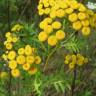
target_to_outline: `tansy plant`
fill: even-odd
[[[70,55],[72,54],[69,54],[65,56],[65,58],[64,63],[69,66],[70,69],[74,69],[76,65],[80,66],[84,65],[88,63],[88,58],[83,56],[84,55],[78,54],[75,55],[75,54]]]
[[[67,19],[70,23],[69,28],[70,30],[70,27],[75,30],[77,31],[75,32],[81,32],[82,34],[82,35],[86,36],[90,35],[91,30],[91,26],[94,27],[95,25],[95,18],[96,16],[95,16],[93,11],[89,9],[84,5],[75,0],[40,0],[39,3],[38,7],[38,11],[40,16],[44,16],[45,18],[40,22],[39,26],[41,30],[41,31],[38,36],[38,37],[41,42],[46,42],[47,40],[47,43],[51,46],[55,46],[60,40],[60,42],[66,38],[65,34],[68,34],[65,31],[66,28],[64,28],[62,20]]]
[[[37,50],[37,49],[32,46],[28,44],[24,44],[23,46],[18,49],[17,49],[13,47],[17,47],[19,46],[14,46],[16,42],[17,43],[19,42],[21,38],[18,36],[18,32],[20,32],[23,28],[23,26],[18,24],[14,26],[11,30],[11,32],[7,32],[5,35],[6,37],[6,41],[4,43],[6,52],[2,55],[3,59],[6,61],[7,65],[11,70],[11,73],[13,77],[19,77],[21,75],[22,71],[23,70],[29,73],[30,74],[35,74],[37,72],[38,68],[37,69],[38,65],[39,64],[41,63],[41,57],[38,55]]]

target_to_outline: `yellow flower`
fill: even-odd
[[[63,40],[65,37],[65,32],[61,30],[58,30],[56,33],[56,38],[59,40]]]
[[[91,29],[90,31],[90,27],[83,27],[82,29],[82,33],[85,37],[86,36],[90,35]]]
[[[65,60],[69,60],[68,61],[71,59],[71,55],[66,55]]]
[[[20,48],[19,50],[18,48],[18,53],[19,55],[23,55],[25,53],[25,49],[24,48]]]
[[[48,24],[52,23],[52,18],[48,17],[44,19],[44,22],[47,22]]]
[[[43,4],[39,4],[38,6],[38,10],[42,9],[43,8]]]
[[[60,18],[63,18],[65,15],[65,11],[62,9],[60,9],[56,11],[56,16]]]
[[[27,55],[31,55],[32,53],[32,47],[30,45],[26,45],[25,48],[25,54]]]
[[[52,36],[49,36],[48,40],[48,44],[51,46],[55,46],[56,45],[58,41],[56,37],[57,36],[50,35]]]
[[[79,21],[77,21],[73,23],[73,28],[76,30],[80,30],[82,26],[82,23]]]
[[[11,43],[7,43],[6,45],[6,49],[10,50],[11,48],[12,50],[12,46],[13,47]]]
[[[78,12],[78,17],[81,21],[82,20],[86,19],[86,14],[81,12],[79,14]]]
[[[78,17],[79,16],[75,13],[73,13],[69,15],[69,21],[73,22],[77,21]]]
[[[60,7],[60,8],[64,9],[68,8],[68,4],[64,1],[63,1],[59,3]]]
[[[44,29],[47,24],[47,22],[42,21],[41,23],[40,21],[39,27],[42,29]]]
[[[60,29],[62,25],[59,21],[56,21],[52,23],[52,27],[55,29]]]
[[[37,70],[37,68],[34,67],[30,68],[31,69],[27,72],[31,75],[32,75],[36,74]]]
[[[35,60],[34,56],[27,56],[26,58],[26,62],[30,64],[33,64]]]
[[[65,12],[68,14],[71,14],[74,10],[72,8],[68,8],[66,10],[65,8]]]
[[[88,25],[89,27],[89,20],[86,19],[86,20],[81,21],[83,26],[87,27]]]
[[[70,0],[70,7],[73,9],[78,9],[79,5],[77,1],[76,0],[72,0],[71,2]]]
[[[76,63],[76,58],[77,60],[76,55],[72,55],[71,57],[72,59],[72,61],[75,65]]]
[[[16,60],[18,64],[24,64],[26,60],[25,56],[21,55],[17,56]]]
[[[9,32],[7,32],[5,36],[7,37],[7,38],[11,36],[11,33]]]
[[[30,64],[27,63],[23,65],[23,70],[28,71],[30,68]]]
[[[69,61],[67,60],[64,61],[65,64],[69,64]]]
[[[53,29],[51,25],[47,25],[44,29],[44,33],[45,32],[49,34],[53,32]]]
[[[8,37],[7,40],[7,42],[11,43],[12,41],[12,37]]]
[[[79,11],[84,12],[87,10],[85,6],[81,3],[79,3]]]
[[[84,64],[83,60],[77,60],[77,65],[82,66]]]
[[[15,69],[11,70],[11,73],[13,77],[19,77],[20,76],[20,72],[19,69]]]
[[[54,10],[50,12],[50,17],[52,18],[56,18],[56,11]]]
[[[70,64],[69,62],[69,67],[70,69],[74,69],[75,67],[75,65],[72,61]]]
[[[17,37],[13,37],[12,39],[12,43],[13,41],[14,43],[18,41],[18,38]]]
[[[40,9],[39,12],[39,14],[40,16],[44,14],[44,9]]]
[[[44,11],[45,14],[49,14],[50,12],[50,8],[46,8]]]
[[[39,41],[43,42],[47,40],[48,36],[46,32],[40,32],[38,37]]]
[[[41,63],[41,59],[40,56],[36,56],[35,59],[35,64],[40,64]]]
[[[8,59],[11,60],[15,59],[16,55],[16,52],[14,51],[10,51],[8,54]]]
[[[11,60],[11,62],[10,60],[8,64],[10,69],[15,69],[17,66],[17,62],[15,60]]]
[[[49,7],[49,3],[48,2],[44,2],[44,7]]]
[[[55,2],[54,0],[49,0],[49,4],[50,6],[54,6]]]

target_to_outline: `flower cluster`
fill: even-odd
[[[6,41],[4,42],[4,46],[5,45],[7,50],[11,50],[13,46],[14,42],[15,44],[19,38],[17,36],[10,32],[7,32],[6,35]]]
[[[6,40],[4,43],[4,45],[5,45],[7,50],[11,50],[13,46],[13,44],[17,42],[19,38],[18,37],[15,33],[19,31],[23,28],[23,26],[19,24],[16,24],[16,25],[12,27],[11,32],[8,32],[5,34]]]
[[[40,0],[38,7],[39,13],[39,15],[43,15],[45,14],[48,16],[42,21],[41,21],[39,25],[40,29],[42,29],[42,31],[40,32],[38,37],[41,42],[45,42],[47,39],[48,44],[51,46],[55,46],[57,43],[65,38],[65,32],[64,32],[62,24],[60,20],[58,19],[59,20],[55,20],[56,17],[60,18],[64,17],[65,13],[64,10],[59,7],[59,4],[61,1],[61,5],[62,4],[61,0],[60,2],[58,0]]]
[[[8,53],[4,54],[6,57],[6,59],[4,58],[8,63],[8,67],[11,69],[11,73],[13,77],[17,77],[20,76],[20,69],[24,69],[23,70],[28,72],[30,74],[35,74],[37,71],[37,67],[36,66],[41,63],[41,59],[40,56],[37,55],[37,53],[36,49],[30,46],[31,45],[26,45],[23,49],[23,47],[18,49],[17,52],[13,50],[10,50]]]
[[[88,63],[88,58],[83,56],[84,55],[78,54],[74,55],[76,54],[69,55],[69,54],[65,56],[65,60],[64,63],[69,65],[70,70],[71,69],[74,69],[75,67],[75,65],[81,66],[87,63]]]
[[[66,18],[71,22],[71,24],[72,28],[76,30],[77,31],[81,31],[84,36],[85,36],[89,35],[91,31],[90,26],[90,19],[94,14],[94,12],[86,7],[86,6],[81,3],[77,2],[79,1],[73,0],[40,0],[38,7],[39,13],[39,15],[47,15],[48,17],[49,18],[45,18],[40,24],[40,28],[44,30],[43,32],[39,37],[39,38],[41,41],[45,41],[48,37],[48,34],[46,33],[52,33],[53,31],[53,29],[60,29],[61,27],[60,21],[59,23],[57,20],[55,24],[53,23],[56,18],[58,21],[58,17],[60,19],[61,17],[61,19],[65,17]],[[62,34],[64,39],[65,36],[65,33],[63,32],[64,33],[60,33],[60,34],[59,38],[61,35]],[[44,40],[41,40],[41,38],[43,38],[44,37],[45,37]],[[47,30],[49,32],[46,32],[46,28]],[[51,41],[57,41],[55,40],[51,39],[53,40]],[[62,29],[59,31],[61,32]],[[55,26],[56,28],[53,27]],[[42,35],[42,37],[40,36]],[[50,43],[49,44],[50,46]]]

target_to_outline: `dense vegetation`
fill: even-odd
[[[96,39],[96,0],[0,0],[0,42],[1,40],[0,47],[0,96],[96,96]]]

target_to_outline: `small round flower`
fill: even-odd
[[[7,47],[5,48],[9,50],[12,49],[13,45],[12,47],[12,43],[7,43],[4,45]]]
[[[47,40],[48,36],[46,32],[40,32],[38,37],[39,41],[43,42]]]
[[[14,51],[10,51],[8,54],[8,59],[11,60],[15,59],[16,55],[16,52]]]
[[[86,7],[81,3],[79,3],[79,11],[81,12],[85,12],[86,11]]]
[[[40,9],[39,12],[39,14],[40,16],[44,14],[44,9]]]
[[[17,66],[17,62],[14,60],[10,60],[12,61],[9,61],[8,65],[10,69],[15,69]]]
[[[50,12],[50,18],[56,18],[56,11],[54,10]]]
[[[8,31],[5,35],[7,38],[11,36],[11,33],[9,32]]]
[[[24,48],[20,48],[19,50],[18,48],[18,53],[19,55],[23,55],[25,53],[25,49]]]
[[[77,65],[82,66],[84,64],[83,60],[77,60]]]
[[[62,25],[59,21],[56,21],[52,23],[53,30],[54,29],[60,29]]]
[[[86,19],[86,14],[82,12],[78,13],[78,17],[81,21],[82,20]]]
[[[45,32],[49,34],[53,32],[53,29],[51,25],[47,25],[44,29],[44,33]]]
[[[85,37],[86,36],[90,35],[91,29],[90,31],[90,27],[83,27],[82,29],[82,33]]]
[[[78,17],[79,16],[75,13],[71,13],[73,14],[70,14],[68,20],[69,18],[69,21],[73,22],[77,21]]]
[[[74,69],[75,68],[75,64],[72,62],[70,63],[69,64],[69,69]]]
[[[26,45],[25,48],[25,54],[27,55],[31,55],[32,53],[32,47],[30,45]]]
[[[39,27],[42,29],[44,29],[47,24],[47,22],[42,21],[41,23],[40,21]]]
[[[66,55],[65,60],[69,60],[68,61],[71,59],[71,55],[67,54],[69,55]]]
[[[49,36],[48,40],[48,44],[51,46],[55,46],[56,45],[58,41],[56,37],[57,36],[52,35],[50,36]]]
[[[46,8],[44,11],[45,14],[49,14],[50,12],[50,8]]]
[[[47,22],[48,24],[52,23],[52,18],[48,17],[44,19],[44,22]]]
[[[25,56],[21,55],[17,56],[16,60],[18,64],[24,64],[26,60]]]
[[[64,9],[68,8],[68,4],[64,1],[63,1],[61,2],[60,3],[60,8]]]
[[[33,75],[37,73],[37,68],[35,67],[33,67],[29,69],[28,73],[31,75]]]
[[[41,63],[41,59],[40,56],[36,56],[35,59],[35,64],[40,64]]]
[[[20,72],[19,69],[15,69],[11,70],[11,73],[13,77],[19,77],[20,76]]]
[[[12,41],[12,37],[8,37],[7,40],[7,42],[11,43]]]
[[[74,10],[72,8],[68,8],[66,10],[65,8],[65,12],[68,14],[71,14]]]
[[[56,38],[59,40],[63,40],[65,37],[65,32],[62,30],[58,30],[56,33]]]
[[[30,64],[27,63],[23,65],[23,70],[28,71],[30,68]]]
[[[60,9],[56,11],[56,16],[60,18],[63,18],[65,15],[65,11],[62,9]]]
[[[26,62],[30,64],[33,64],[35,60],[34,56],[27,56],[26,58]]]
[[[80,30],[82,26],[82,23],[79,21],[77,21],[73,23],[73,28],[76,30]]]
[[[18,40],[18,38],[17,37],[13,37],[12,40],[12,42],[16,43]]]
[[[90,22],[89,24],[89,20],[86,19],[86,20],[81,21],[82,25],[86,27],[89,26]]]
[[[70,0],[70,7],[73,9],[78,9],[79,5],[77,1],[76,0],[72,0],[71,2]]]
[[[69,61],[67,60],[64,61],[65,64],[69,64]]]

